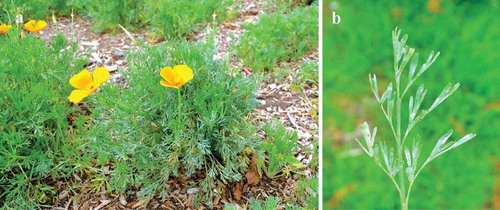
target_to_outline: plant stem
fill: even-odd
[[[76,41],[75,38],[74,22],[74,10],[72,6],[71,11],[71,34],[72,38],[71,39],[72,41]]]
[[[176,140],[179,140],[179,135],[181,128],[181,110],[182,112],[181,107],[181,92],[179,87],[178,89],[178,119],[177,126],[178,126],[176,134]]]
[[[414,182],[415,181],[409,183],[409,185],[408,190],[405,201],[406,201],[406,208],[408,209],[409,198],[410,196],[411,190]]]
[[[397,160],[399,165],[402,166],[404,165],[403,154],[404,142],[402,141],[401,134],[401,110],[402,100],[400,90],[400,80],[398,76],[396,76],[396,95],[397,93],[396,102],[396,126],[397,140],[396,138],[397,144]],[[407,210],[408,208],[408,204],[406,198],[405,180],[404,171],[404,167],[401,167],[398,173],[399,173],[399,185],[400,189],[399,193],[400,197],[401,207],[403,210]]]

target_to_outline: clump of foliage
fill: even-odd
[[[146,18],[151,25],[151,28],[158,31],[163,37],[179,38],[190,34],[195,29],[199,28],[197,25],[208,22],[217,21],[225,21],[230,12],[227,8],[235,3],[234,0],[203,0],[187,1],[165,0],[146,0],[145,3],[147,9]]]
[[[318,62],[304,62],[300,65],[298,73],[293,77],[292,85],[291,83],[288,87],[288,88],[302,95],[307,99],[308,97],[306,92],[304,91],[306,87],[313,86],[319,87],[319,80],[318,82],[319,76],[318,69],[319,65]],[[317,113],[317,110],[311,110],[316,113]],[[313,101],[307,101],[310,103]],[[317,116],[315,113],[313,116]]]
[[[179,38],[188,35],[194,30],[200,28],[200,23],[216,21],[224,21],[231,12],[226,8],[234,4],[234,0],[204,0],[186,1],[164,0],[157,1],[151,0],[127,0],[109,1],[83,0],[75,3],[78,8],[90,16],[94,22],[93,27],[97,32],[103,32],[107,30],[115,30],[121,25],[128,29],[134,30],[146,27],[150,29],[161,36],[169,38]]]
[[[254,198],[251,199],[249,203],[250,204],[249,209],[258,210],[277,209],[279,208],[279,203],[280,199],[278,197],[272,196],[270,197],[269,197],[262,203],[258,200]]]
[[[153,0],[118,0],[110,1],[88,0],[71,0],[67,1],[57,0],[41,1],[43,0],[36,0],[20,1],[16,0],[6,2],[0,6],[4,10],[0,14],[0,20],[5,22],[12,21],[17,13],[37,19],[45,19],[53,13],[61,15],[68,15],[72,13],[76,13],[90,16],[93,23],[91,28],[100,33],[116,30],[121,25],[130,30],[136,30],[146,28],[150,29],[161,36],[169,38],[178,38],[187,36],[194,30],[202,28],[203,23],[215,21],[222,22],[228,18],[234,16],[234,11],[227,8],[234,5],[237,10],[238,6],[234,0],[202,0],[186,1],[164,0],[155,1]]]
[[[54,179],[63,177],[72,169],[67,167],[68,160],[73,156],[77,144],[72,137],[77,132],[68,120],[68,115],[75,111],[66,98],[70,91],[70,87],[67,81],[72,69],[80,68],[85,61],[75,58],[75,47],[66,48],[67,42],[63,36],[56,36],[51,45],[47,47],[44,42],[33,35],[29,35],[23,38],[19,38],[19,29],[13,28],[8,34],[0,36],[0,111],[0,164],[0,206],[11,208],[28,209],[51,201],[55,193]]]
[[[297,133],[293,131],[287,131],[284,125],[273,119],[273,122],[263,127],[263,130],[266,135],[264,142],[261,147],[262,151],[257,152],[258,157],[255,162],[258,172],[261,176],[264,175],[271,179],[283,176],[288,177],[293,173],[297,180],[299,180],[296,186],[296,193],[288,197],[283,201],[287,207],[294,209],[301,209],[302,207],[317,208],[318,204],[318,179],[319,178],[304,174],[300,171],[306,166],[294,157],[294,149],[298,148],[297,142],[298,138]],[[259,201],[255,200],[250,202],[250,209],[261,208],[257,205]],[[275,209],[280,200],[277,200],[275,207],[271,208],[264,204],[267,207],[263,209]],[[316,168],[315,163],[311,163],[311,167]],[[265,202],[269,203],[269,198]],[[316,153],[317,155],[317,151],[310,151]],[[261,152],[265,152],[265,154],[261,154]]]
[[[436,60],[440,53],[431,52],[425,62],[418,68],[419,55],[415,52],[414,48],[410,47],[406,44],[408,38],[407,34],[400,39],[401,30],[393,30],[392,38],[394,51],[394,57],[395,83],[389,83],[388,87],[380,97],[379,95],[376,75],[370,76],[370,80],[371,88],[388,122],[393,133],[396,144],[394,148],[383,141],[375,144],[377,130],[377,126],[371,131],[367,122],[364,122],[361,126],[361,132],[364,138],[364,144],[355,139],[361,147],[391,179],[399,193],[401,205],[401,209],[408,209],[408,204],[412,187],[416,179],[426,165],[439,156],[452,149],[457,147],[475,137],[475,134],[468,134],[455,142],[447,142],[454,130],[450,130],[441,137],[440,137],[431,153],[423,163],[419,164],[419,159],[421,151],[420,136],[410,137],[412,129],[458,89],[459,83],[453,85],[448,84],[434,101],[429,108],[421,110],[420,108],[423,102],[427,92],[423,84],[418,87],[415,96],[410,96],[408,104],[409,108],[408,112],[408,117],[403,120],[403,116],[402,106],[405,95],[409,93],[411,87],[416,81]],[[408,78],[404,81],[402,77],[404,71],[408,65]],[[407,127],[403,127],[405,122]]]
[[[318,62],[303,62],[300,67],[300,71],[298,72],[297,77],[293,82],[294,85],[298,85],[302,86],[308,84],[312,84],[319,85],[318,78],[319,80],[319,74],[318,70],[319,64]]]
[[[267,164],[265,158],[258,158],[256,162],[258,171],[262,176],[262,170],[266,176],[270,178],[274,178],[279,176],[286,175],[286,176],[290,175],[290,171],[296,169],[301,166],[300,162],[293,156],[293,149],[298,147],[296,143],[298,139],[296,132],[287,132],[284,126],[276,121],[275,120],[272,124],[266,125],[263,129],[267,136],[266,139],[262,145],[262,149],[266,151],[266,156],[268,157]]]
[[[240,180],[249,163],[248,153],[256,150],[259,141],[254,135],[255,129],[247,119],[248,114],[258,106],[255,93],[258,86],[257,77],[249,78],[242,75],[229,75],[226,62],[212,59],[216,50],[212,43],[176,41],[152,47],[144,46],[128,56],[130,71],[124,72],[129,88],[123,89],[117,86],[104,88],[97,100],[97,105],[92,111],[97,121],[96,127],[106,132],[92,132],[89,152],[98,157],[98,163],[105,164],[109,161],[113,165],[109,185],[112,190],[122,193],[131,188],[139,188],[141,196],[150,197],[158,194],[166,198],[170,187],[165,181],[178,178],[193,178],[191,185],[201,188],[195,200],[210,205],[214,197],[221,193],[213,188],[220,189],[224,184]],[[160,85],[160,70],[166,66],[173,66],[186,63],[194,72],[194,78],[180,88],[182,113],[178,116],[178,90]]]
[[[23,16],[31,17],[34,19],[45,19],[49,15],[53,13],[61,15],[67,15],[71,13],[71,9],[77,1],[75,0],[66,1],[64,0],[11,0],[7,1],[2,1],[0,5],[0,20],[5,22],[9,22],[14,20],[15,15],[19,13],[25,15]]]
[[[119,24],[130,29],[135,29],[144,27],[146,22],[144,17],[145,9],[144,0],[121,0],[107,1],[85,0],[76,1],[76,7],[85,14],[89,15],[93,22],[92,29],[98,32],[104,32],[108,30],[118,29]]]
[[[280,13],[266,14],[259,16],[259,21],[256,23],[251,23],[243,25],[246,31],[242,36],[239,43],[235,47],[237,56],[241,59],[243,63],[251,68],[253,72],[272,71],[276,64],[290,60],[297,60],[308,52],[317,48],[318,42],[318,22],[316,18],[318,15],[318,5],[312,5],[307,7],[299,7],[289,13],[284,14]]]
[[[319,198],[319,190],[318,192],[319,179],[316,177],[311,177],[301,181],[297,183],[296,192],[297,193],[292,196],[296,204],[301,206],[308,207],[316,209],[318,208]]]

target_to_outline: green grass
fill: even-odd
[[[457,139],[469,132],[478,133],[477,137],[466,145],[437,159],[426,168],[414,187],[411,200],[412,208],[489,208],[495,182],[494,167],[498,162],[498,140],[500,133],[495,128],[499,126],[498,118],[499,114],[496,86],[495,82],[500,78],[498,71],[498,56],[494,53],[500,46],[500,40],[494,36],[500,32],[494,13],[498,10],[498,5],[493,2],[484,1],[476,3],[465,1],[458,2],[442,1],[440,13],[433,13],[427,10],[427,2],[416,3],[408,1],[399,2],[385,1],[374,3],[367,1],[339,1],[336,11],[343,19],[339,25],[330,24],[331,17],[330,10],[325,10],[324,39],[324,82],[324,173],[325,181],[323,199],[327,208],[399,208],[399,202],[396,190],[392,188],[390,180],[365,156],[351,153],[360,149],[351,138],[342,143],[338,142],[340,138],[334,138],[354,131],[363,119],[379,126],[380,131],[390,130],[371,93],[368,78],[368,73],[376,73],[379,79],[379,86],[386,87],[391,76],[393,59],[390,32],[394,27],[398,26],[411,37],[408,44],[416,47],[424,56],[432,50],[441,51],[441,55],[433,65],[431,71],[425,73],[417,84],[424,83],[429,90],[428,97],[436,97],[443,88],[443,82],[460,82],[462,87],[428,118],[414,129],[415,133],[420,133],[424,143],[423,154],[428,154],[443,131],[453,129],[457,132],[451,138]],[[332,198],[352,186],[341,200]],[[391,132],[379,132],[380,139],[389,139]],[[426,101],[422,106],[429,107],[433,101]],[[325,8],[331,3],[325,1]]]
[[[237,55],[244,65],[249,66],[255,73],[266,72],[273,72],[276,65],[291,60],[296,61],[307,53],[317,48],[318,38],[318,24],[316,18],[318,15],[318,5],[312,5],[305,7],[299,7],[292,11],[285,14],[281,12],[260,15],[258,23],[249,23],[243,26],[245,31],[235,49]]]

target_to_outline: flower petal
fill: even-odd
[[[40,31],[47,27],[47,23],[45,21],[41,20],[40,20],[36,22],[36,27],[38,31]]]
[[[35,20],[31,20],[24,24],[25,26],[34,27],[36,26],[36,21]]]
[[[84,69],[79,73],[70,78],[69,83],[74,87],[80,89],[87,89],[91,86],[93,81],[90,72],[86,69]]]
[[[24,24],[24,29],[25,29],[31,32],[35,32],[36,25],[36,21],[35,20],[32,20],[28,21],[28,22]]]
[[[162,80],[161,82],[160,80],[160,83],[162,86],[174,88],[178,89],[180,87],[172,85],[166,81]]]
[[[172,69],[171,67],[167,66],[168,67],[164,67],[160,72],[161,77],[165,79],[168,83],[172,85],[175,81],[175,77],[177,77],[177,72]]]
[[[179,87],[190,81],[194,76],[192,69],[186,65],[176,65],[174,68],[175,71],[177,71],[178,75],[181,79],[179,83]]]
[[[68,98],[70,102],[72,102],[76,104],[80,103],[84,98],[92,94],[93,92],[94,91],[84,90],[73,90]]]
[[[110,75],[109,70],[103,67],[99,67],[93,70],[93,81],[96,87],[96,88],[100,86],[106,81],[109,79]]]
[[[33,33],[38,33],[42,30],[47,27],[47,23],[45,21],[41,20],[37,21],[35,20],[31,20],[24,24],[24,29],[25,29]]]
[[[11,25],[3,24],[1,24],[0,27],[0,34],[5,34],[11,29]]]

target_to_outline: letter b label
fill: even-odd
[[[341,22],[341,18],[339,14],[338,16],[335,12],[332,12],[332,19],[333,17],[332,23],[335,24],[339,24]]]

